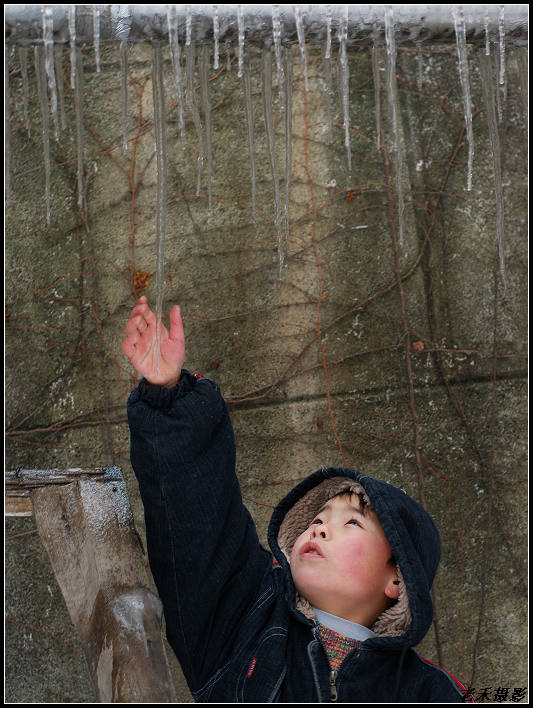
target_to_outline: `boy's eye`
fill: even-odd
[[[355,519],[352,519],[347,522],[349,524],[354,524],[358,526],[360,526],[359,522]]]
[[[321,519],[318,518],[314,520],[311,523],[311,525],[318,524],[322,524],[322,523]]]

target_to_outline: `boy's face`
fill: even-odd
[[[366,506],[363,514],[359,497],[355,494],[347,494],[330,499],[317,514],[308,528],[297,538],[290,556],[291,571],[297,591],[315,607],[369,627],[387,607],[390,600],[398,597],[398,587],[395,563],[390,563],[391,549],[384,532],[374,511]]]

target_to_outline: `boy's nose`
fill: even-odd
[[[311,538],[315,538],[317,536],[322,537],[320,538],[326,539],[327,537],[327,532],[325,526],[322,524],[319,531],[317,528],[312,528],[311,531]]]

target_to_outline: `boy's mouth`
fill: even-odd
[[[316,543],[312,542],[305,543],[300,552],[300,556],[313,557],[324,557],[319,547]]]

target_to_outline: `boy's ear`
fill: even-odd
[[[385,595],[390,599],[396,600],[399,596],[399,588],[400,582],[397,577],[396,572],[393,577],[389,580],[385,589]]]

